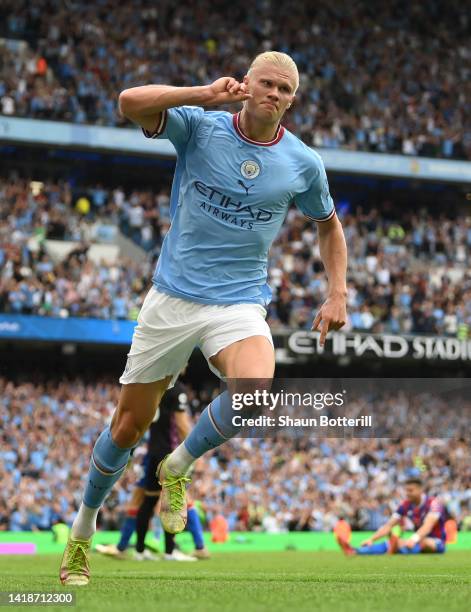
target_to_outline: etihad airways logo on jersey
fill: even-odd
[[[230,196],[226,195],[221,191],[213,187],[207,185],[200,181],[195,181],[194,185],[196,189],[205,199],[199,205],[201,209],[226,222],[250,230],[258,223],[268,223],[274,214],[262,208],[254,208],[239,201],[232,200]]]

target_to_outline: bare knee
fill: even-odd
[[[111,425],[111,434],[115,444],[121,448],[129,448],[135,446],[144,435],[153,419],[158,406],[171,378],[170,376],[162,380],[151,383],[135,384],[124,385],[121,390],[120,398],[118,407],[113,417]]]
[[[135,446],[141,439],[149,426],[151,421],[139,421],[136,419],[136,415],[129,411],[123,412],[118,411],[116,418],[112,424],[111,429],[111,435],[114,442],[119,448],[129,448]]]

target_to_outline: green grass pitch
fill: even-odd
[[[77,602],[74,607],[46,606],[54,609],[94,612],[155,611],[159,612],[283,611],[383,612],[434,611],[448,612],[469,610],[471,591],[471,553],[455,551],[441,556],[389,556],[345,558],[340,553],[287,551],[275,553],[218,553],[211,560],[194,563],[117,561],[92,554],[92,579],[88,587],[75,588]],[[25,557],[0,557],[0,590],[31,591],[68,591],[57,582],[59,557],[55,555]]]

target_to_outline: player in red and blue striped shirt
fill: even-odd
[[[420,478],[409,478],[405,483],[406,500],[402,502],[389,520],[358,548],[353,548],[343,537],[337,537],[338,542],[347,555],[359,554],[363,555],[393,553],[407,554],[432,553],[444,553],[446,541],[445,525],[446,517],[446,508],[437,497],[429,496],[425,493],[423,484]],[[408,518],[414,529],[413,535],[407,539],[401,539],[391,532],[396,525],[404,525]],[[389,535],[389,541],[374,542]]]

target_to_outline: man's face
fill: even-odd
[[[295,76],[290,70],[282,69],[269,62],[264,62],[251,70],[249,75],[244,76],[244,83],[248,86],[248,91],[252,94],[252,98],[245,102],[245,107],[248,112],[260,121],[273,124],[278,123],[286,110],[293,103],[296,84]]]
[[[422,493],[422,489],[419,485],[412,483],[405,485],[405,491],[406,497],[408,501],[415,504],[419,502],[421,498]]]

